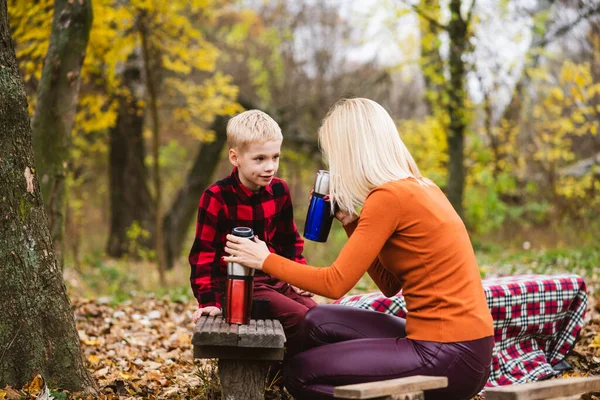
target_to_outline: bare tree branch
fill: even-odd
[[[532,47],[544,47],[553,41],[558,39],[568,33],[581,22],[585,20],[590,17],[600,13],[600,2],[594,7],[589,9],[583,13],[579,15],[575,21],[568,23],[564,25],[558,29],[553,33],[536,43],[532,43]]]
[[[473,0],[468,12],[467,17],[465,21],[467,28],[468,29],[470,22],[471,24],[473,11],[474,9],[476,4],[476,0]]]
[[[433,25],[443,30],[448,30],[448,27],[446,25],[442,24],[432,17],[427,14],[426,12],[416,5],[411,4],[409,3],[405,0],[401,0],[401,2],[405,5],[409,7],[418,14],[418,15],[426,20]]]

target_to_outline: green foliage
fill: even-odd
[[[150,232],[142,227],[136,220],[131,225],[126,231],[126,235],[128,242],[128,250],[127,254],[133,256],[142,260],[153,260],[156,258],[155,251],[146,247],[142,243],[146,242],[150,236]]]
[[[85,254],[83,262],[88,266],[83,272],[81,277],[86,286],[92,293],[101,294],[107,296],[117,303],[130,297],[131,292],[137,289],[139,281],[134,271],[128,270],[114,260],[106,260],[99,254],[95,253]]]
[[[177,286],[165,288],[163,287],[160,288],[155,292],[158,298],[166,298],[173,302],[179,303],[186,304],[191,301],[194,297],[190,287],[188,285],[184,286]]]
[[[419,167],[422,174],[435,182],[441,187],[445,186],[447,178],[447,172],[446,165],[448,161],[447,145],[445,125],[442,118],[434,117],[426,117],[422,121],[412,120],[404,120],[398,122],[398,128],[400,135]]]
[[[50,390],[51,398],[53,398],[55,400],[67,400],[68,396],[68,393],[63,391],[53,391],[51,388]]]
[[[479,248],[476,252],[480,267],[485,275],[507,275],[528,273],[543,274],[575,273],[593,281],[597,281],[600,270],[600,247],[570,248],[541,249],[533,250],[510,250],[500,245],[489,245],[484,248]]]

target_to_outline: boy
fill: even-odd
[[[195,240],[189,256],[191,268],[191,286],[200,306],[193,316],[194,323],[204,314],[220,315],[222,311],[221,295],[224,291],[227,268],[223,259],[226,236],[234,227],[243,226],[253,228],[255,234],[269,246],[270,251],[305,265],[305,260],[302,255],[303,241],[294,223],[292,203],[288,187],[284,181],[275,177],[278,168],[281,146],[283,138],[279,125],[264,112],[257,110],[248,110],[229,120],[227,126],[227,138],[229,150],[229,160],[234,167],[232,174],[207,188],[200,199]],[[288,355],[298,352],[302,344],[301,324],[308,309],[316,305],[310,295],[260,271],[256,271],[254,278],[254,298],[270,299],[270,317],[280,320],[286,334]]]

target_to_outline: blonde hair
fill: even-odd
[[[272,140],[283,140],[281,130],[277,122],[267,114],[259,110],[248,110],[237,115],[229,120],[227,124],[227,140],[229,148],[235,148],[241,151],[249,144],[254,142],[263,143]]]
[[[342,210],[348,212],[362,206],[369,192],[374,188],[385,183],[411,177],[424,185],[434,185],[432,181],[422,176],[413,158],[401,139],[394,121],[384,108],[374,101],[363,98],[341,99],[330,109],[319,130],[319,140],[322,151],[329,165],[330,175],[330,196]]]

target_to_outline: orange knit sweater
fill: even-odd
[[[394,296],[401,288],[407,304],[407,335],[410,339],[443,342],[469,341],[493,335],[492,317],[488,308],[476,260],[468,234],[463,223],[439,187],[422,185],[410,178],[384,184],[372,190],[365,201],[359,220],[345,229],[350,237],[333,265],[323,268],[302,265],[275,254],[269,255],[262,266],[264,271],[295,286],[329,298],[338,298],[346,294],[367,271],[385,296]]]

